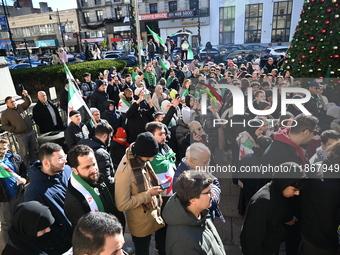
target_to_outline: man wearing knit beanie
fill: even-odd
[[[159,181],[150,163],[158,152],[158,143],[152,133],[145,132],[138,135],[136,141],[130,145],[120,163],[115,176],[115,200],[118,210],[125,211],[127,223],[134,243],[136,254],[149,254],[149,249],[152,233],[164,226],[164,222],[160,215],[160,209],[162,202],[160,194],[163,190],[159,187]]]

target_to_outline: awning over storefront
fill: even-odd
[[[81,42],[84,43],[85,43],[86,40],[88,43],[94,43],[101,42],[105,40],[105,38],[90,38],[86,39],[82,39]]]

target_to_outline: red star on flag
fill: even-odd
[[[166,181],[167,179],[166,183],[170,183],[170,185],[168,189],[166,189],[166,195],[168,195],[172,190],[173,182],[173,178],[170,176],[165,175]]]
[[[245,151],[243,148],[241,151],[240,149],[240,154],[239,158],[241,159],[242,157],[246,155]]]
[[[118,104],[118,107],[122,107],[123,105],[122,101],[121,103],[120,101]]]

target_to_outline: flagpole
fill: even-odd
[[[142,45],[141,38],[140,26],[139,13],[138,3],[137,0],[134,0],[134,8],[135,14],[136,30],[138,47],[138,60],[140,67],[141,71],[143,69],[142,65],[141,48]]]
[[[76,82],[72,74],[66,64],[64,62],[64,67],[66,74],[67,77],[69,81],[69,85],[71,85],[75,93],[79,99],[79,100],[83,100],[80,102],[83,102],[83,105],[85,109],[91,118],[95,125],[97,125],[97,123],[94,118],[90,110],[87,105],[84,101],[80,92],[76,85],[75,87]]]

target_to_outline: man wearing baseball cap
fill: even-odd
[[[127,223],[134,243],[136,255],[140,255],[149,254],[149,248],[152,233],[165,226],[160,214],[160,208],[162,201],[160,194],[163,190],[159,187],[159,181],[150,163],[158,152],[158,143],[152,133],[145,132],[138,135],[136,141],[130,145],[120,163],[115,176],[115,200],[118,210],[125,211]]]

